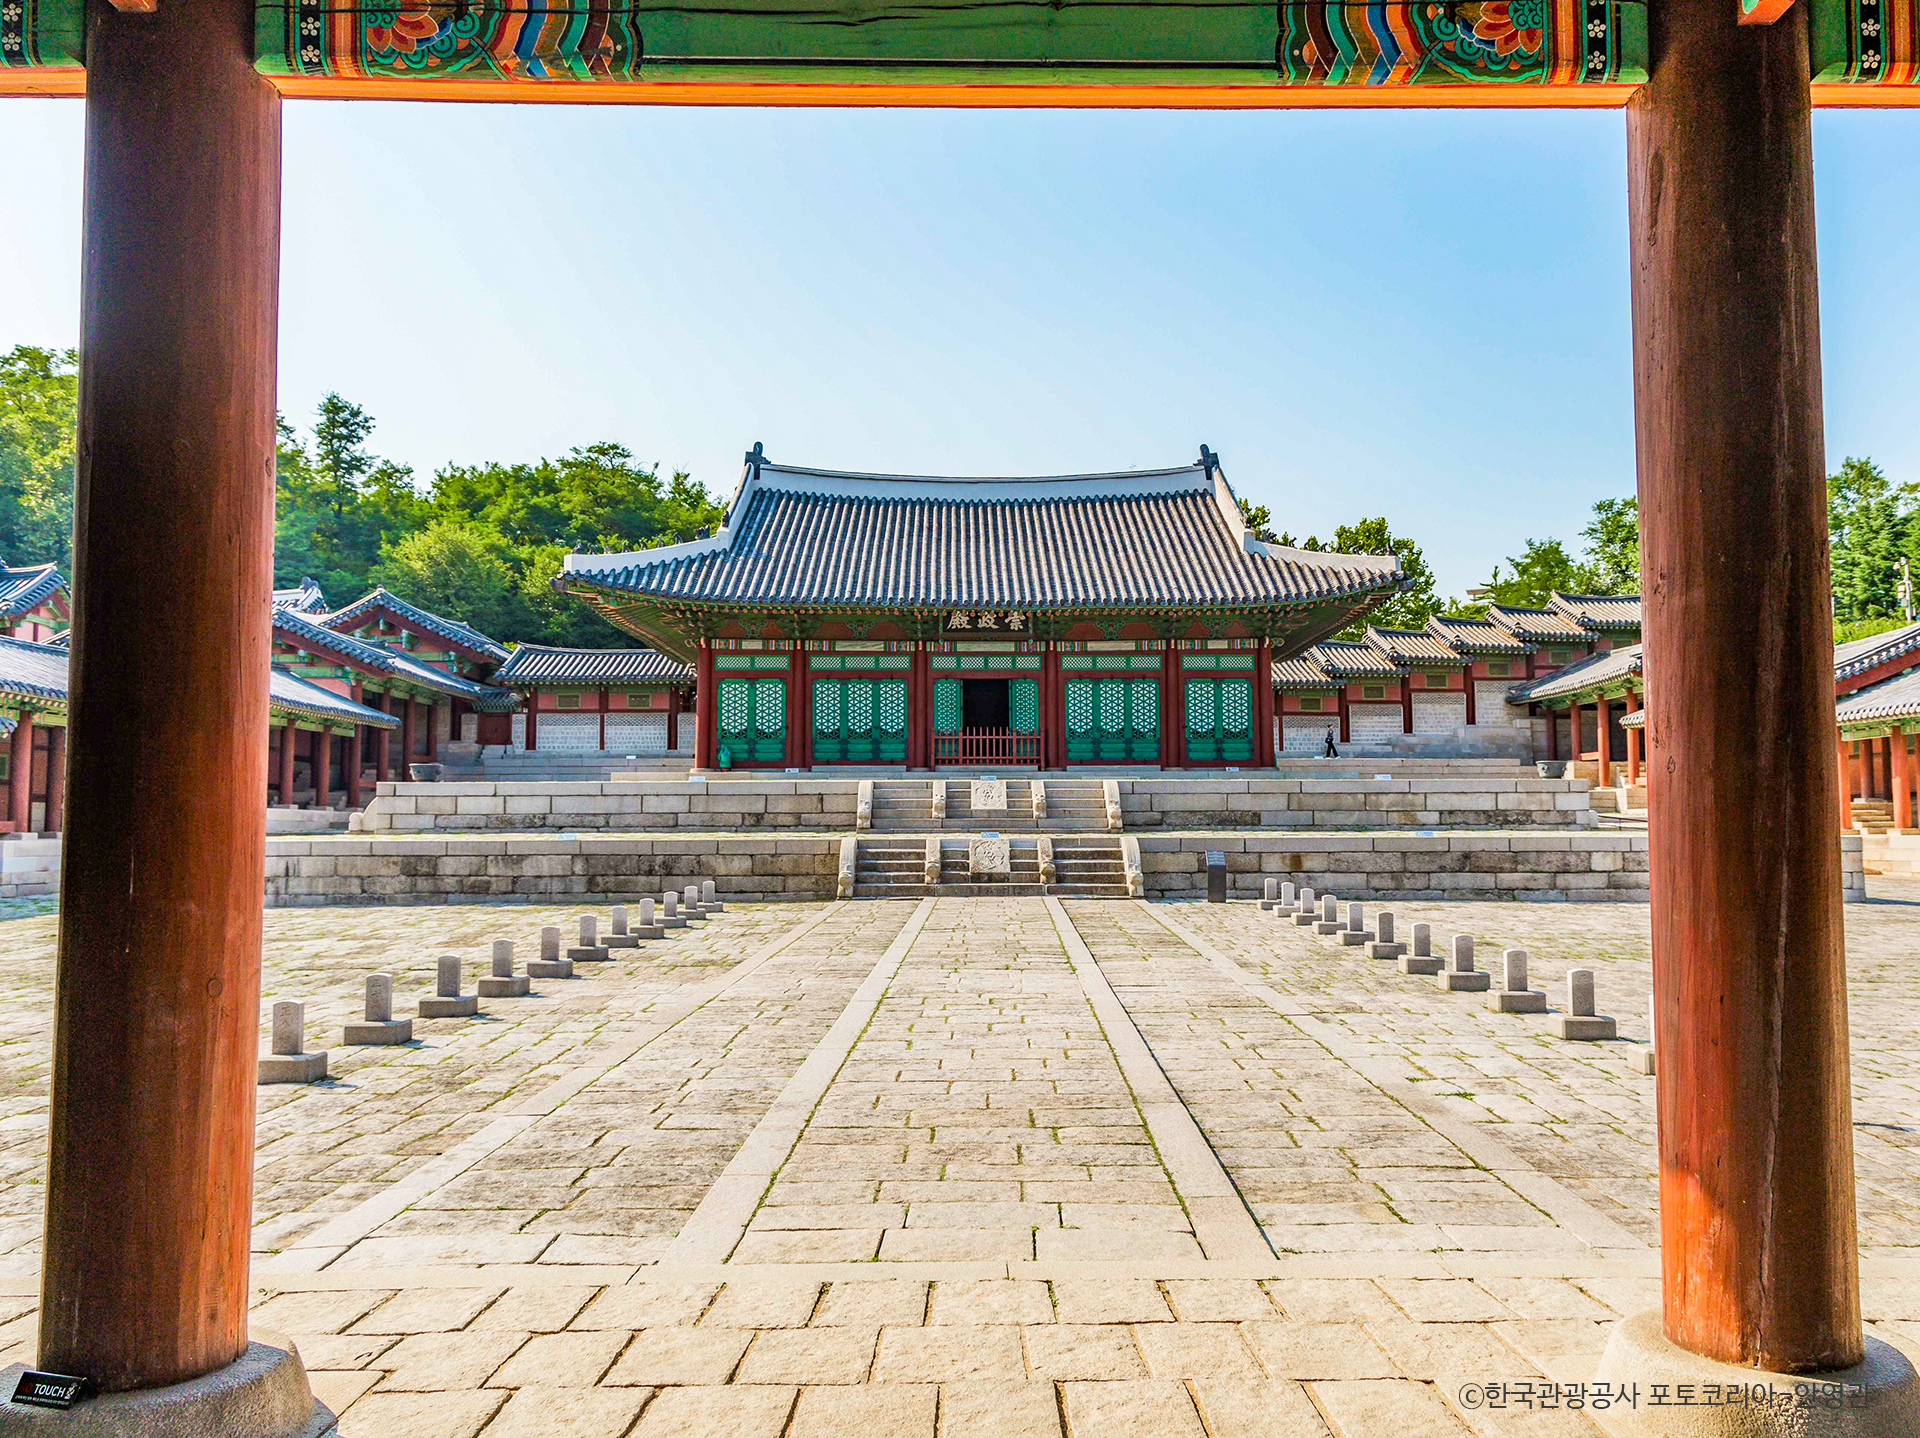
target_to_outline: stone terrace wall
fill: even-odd
[[[1253,827],[1353,829],[1370,828],[1506,829],[1531,826],[1590,827],[1598,823],[1590,807],[1589,782],[1575,779],[1550,780],[1486,775],[1469,777],[1321,778],[1305,779],[1256,776],[1130,779],[1118,780],[1123,816],[1128,831]]]
[[[782,829],[850,831],[854,826],[858,779],[799,778],[647,781],[381,783],[360,824],[365,833],[552,831],[716,831]],[[1459,828],[1573,827],[1594,825],[1586,781],[1486,776],[1411,776],[1386,779],[1192,775],[1117,780],[1127,829],[1318,828]]]
[[[455,836],[411,839],[331,837],[268,840],[266,897],[269,905],[549,902],[574,897],[612,902],[712,877],[721,893],[741,899],[831,898],[836,888],[839,838],[759,836],[712,837],[552,838]],[[1149,897],[1198,897],[1206,848],[1227,850],[1233,895],[1256,898],[1267,875],[1286,877],[1356,899],[1417,897],[1559,900],[1645,900],[1646,836],[1626,833],[1484,833],[1429,836],[1364,834],[1152,834],[1139,839]],[[1865,897],[1860,837],[1842,837],[1843,880],[1848,901]]]

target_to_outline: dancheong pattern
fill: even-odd
[[[0,69],[23,68],[78,68],[83,52],[84,0],[0,0]]]
[[[1813,77],[1817,82],[1901,86],[1920,85],[1920,0],[1814,0],[1811,28]]]
[[[1342,3],[1338,0],[1220,3],[1214,0],[1058,0],[1046,6],[1011,0],[903,4],[878,8],[848,0],[799,11],[773,0],[735,0],[728,5],[506,0],[362,7],[344,0],[257,0],[258,65],[271,74],[645,84],[647,80],[1004,81],[1035,84],[1124,83],[1294,86],[1632,83],[1646,75],[1645,0],[1453,0],[1449,3]]]

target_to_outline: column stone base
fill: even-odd
[[[1595,1382],[1639,1385],[1639,1406],[1591,1410],[1588,1415],[1617,1438],[1909,1438],[1920,1431],[1920,1382],[1911,1363],[1896,1349],[1869,1334],[1865,1360],[1857,1367],[1811,1375],[1781,1374],[1719,1362],[1681,1348],[1666,1337],[1659,1310],[1630,1315],[1616,1326],[1595,1376]],[[1707,1385],[1766,1385],[1774,1394],[1772,1402],[1758,1402],[1648,1406],[1647,1393],[1652,1384],[1692,1384],[1697,1395]],[[1841,1402],[1827,1407],[1836,1383],[1846,1390]],[[1796,1385],[1811,1389],[1806,1397],[1796,1396]]]
[[[246,1353],[231,1365],[196,1379],[160,1388],[99,1395],[66,1410],[40,1409],[8,1402],[25,1365],[15,1363],[0,1371],[0,1438],[190,1438],[317,1438],[333,1429],[337,1416],[313,1398],[301,1359],[290,1340],[281,1335],[256,1331]]]

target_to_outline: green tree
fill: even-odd
[[[1900,594],[1900,562],[1902,555],[1920,559],[1913,513],[1915,485],[1894,485],[1871,459],[1849,457],[1828,480],[1829,529],[1835,618],[1844,621],[1904,617]]]
[[[1596,594],[1630,594],[1640,592],[1641,583],[1639,516],[1637,497],[1601,499],[1593,507],[1593,518],[1580,533],[1587,542],[1583,561],[1579,568],[1580,592]]]
[[[74,351],[18,346],[0,358],[0,562],[18,564],[54,562],[71,573],[77,398],[77,358]]]
[[[1381,627],[1420,629],[1429,617],[1442,611],[1442,603],[1436,592],[1434,577],[1419,545],[1405,536],[1394,536],[1385,517],[1376,517],[1336,527],[1331,544],[1332,552],[1355,554],[1395,554],[1409,582],[1408,587],[1392,595],[1360,621],[1342,633],[1342,637],[1359,638],[1368,622]],[[1307,547],[1318,548],[1318,540],[1310,540]]]
[[[1237,500],[1242,519],[1254,539],[1269,543],[1291,543],[1277,538],[1271,527],[1271,515],[1268,505],[1254,505],[1244,497]]]
[[[387,544],[369,579],[427,610],[471,624],[486,633],[519,636],[527,618],[503,539],[488,526],[454,520],[438,519]]]
[[[1509,558],[1506,563],[1508,571],[1504,576],[1501,566],[1496,566],[1486,584],[1484,597],[1487,602],[1523,607],[1542,607],[1554,590],[1579,592],[1582,577],[1580,569],[1559,539],[1528,539],[1522,555]]]

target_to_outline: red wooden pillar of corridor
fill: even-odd
[[[1627,105],[1635,397],[1648,674],[1689,678],[1648,688],[1650,797],[1652,934],[1661,1059],[1658,1083],[1664,1324],[1674,1343],[1720,1361],[1798,1373],[1858,1363],[1863,1350],[1857,1279],[1838,825],[1806,4],[1796,4],[1773,24],[1739,25],[1737,0],[1670,0],[1648,8],[1653,72]],[[1778,923],[1782,895],[1791,896],[1795,922]]]
[[[278,96],[252,68],[253,12],[248,0],[179,0],[142,15],[89,5],[70,737],[71,788],[63,876],[38,1364],[115,1391],[171,1384],[227,1366],[245,1351],[262,910],[270,648],[280,143]]]

